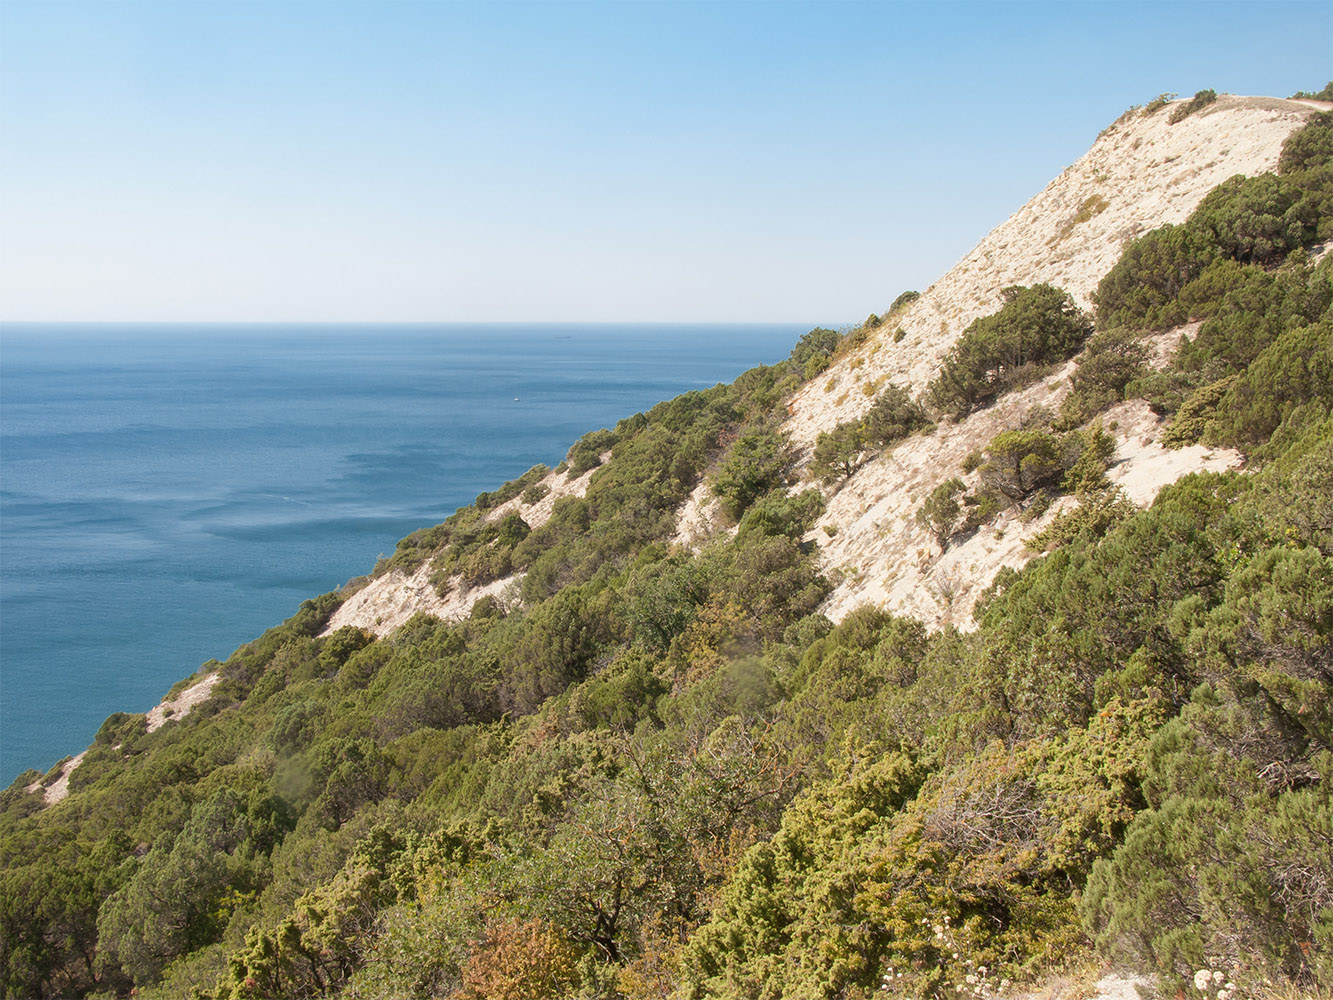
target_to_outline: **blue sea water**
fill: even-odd
[[[28,766],[43,769],[86,746],[109,712],[148,710],[174,682],[289,616],[301,602],[365,572],[405,534],[431,524],[540,461],[554,466],[578,436],[685,391],[728,381],[751,366],[783,359],[805,327],[793,325],[48,326],[0,325],[0,788]]]

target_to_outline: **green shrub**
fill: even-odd
[[[831,364],[831,357],[821,354],[813,354],[806,361],[802,371],[803,378],[807,381],[814,378],[826,370]]]
[[[1058,483],[1067,469],[1062,461],[1064,453],[1061,440],[1057,436],[1038,430],[1014,430],[1000,433],[990,441],[986,448],[988,459],[980,468],[982,480],[988,490],[993,490],[1013,501],[1022,500],[1040,488]]]
[[[571,448],[565,458],[569,467],[566,478],[575,479],[601,464],[601,455],[612,448],[616,442],[616,435],[605,427],[583,435]]]
[[[792,350],[789,356],[800,371],[812,372],[812,363],[823,358],[823,366],[814,365],[813,373],[805,375],[808,379],[827,366],[840,340],[840,336],[836,331],[825,328],[815,328],[802,336]]]
[[[1072,389],[1061,405],[1059,425],[1062,429],[1072,429],[1124,399],[1126,386],[1145,373],[1148,352],[1140,337],[1130,330],[1114,329],[1096,333],[1090,338],[1084,351],[1077,359],[1077,367],[1070,380]]]
[[[812,473],[824,483],[831,483],[840,478],[849,478],[860,465],[865,452],[866,428],[862,421],[851,421],[838,424],[831,432],[820,432],[816,440],[810,467]]]
[[[1208,443],[1229,445],[1249,449],[1268,440],[1289,414],[1304,404],[1315,401],[1333,409],[1333,318],[1326,317],[1317,324],[1288,331],[1267,348],[1225,389],[1207,425],[1204,437]]]
[[[751,504],[772,489],[785,484],[794,459],[785,437],[772,427],[758,427],[745,432],[729,448],[713,477],[712,491],[721,501],[724,511],[734,520],[738,520]]]
[[[1311,123],[1288,139],[1287,160],[1291,173],[1280,177],[1270,173],[1248,178],[1239,175],[1220,184],[1205,197],[1182,226],[1164,226],[1130,242],[1093,294],[1100,328],[1123,326],[1144,329],[1164,329],[1193,318],[1218,315],[1223,297],[1245,273],[1239,264],[1271,265],[1318,239],[1333,235],[1333,170],[1328,153],[1333,128],[1317,115]]]
[[[1104,484],[1103,473],[1115,449],[1114,440],[1102,431],[1098,421],[1089,430],[1055,434],[1038,429],[1005,431],[995,436],[986,447],[987,461],[981,466],[982,492],[1015,503],[1023,501],[1041,490],[1053,495],[1063,491],[1086,493],[1100,489]]]
[[[1114,855],[1095,864],[1081,907],[1086,927],[1106,955],[1159,971],[1168,986],[1184,987],[1198,969],[1223,967],[1244,975],[1254,982],[1275,979],[1305,983],[1304,991],[1316,996],[1333,978],[1333,929],[1327,920],[1328,895],[1321,876],[1333,867],[1333,819],[1329,791],[1333,759],[1323,750],[1302,768],[1309,778],[1294,785],[1269,786],[1260,776],[1271,776],[1303,748],[1276,735],[1261,701],[1206,685],[1197,688],[1183,714],[1157,731],[1143,776],[1151,807],[1135,817]]]
[[[1087,495],[1073,509],[1060,513],[1046,528],[1024,541],[1025,548],[1037,552],[1051,551],[1079,538],[1098,539],[1134,514],[1137,509],[1121,489],[1115,488]]]
[[[546,497],[550,492],[550,487],[544,483],[538,483],[528,487],[522,492],[521,497],[522,503],[529,506],[537,503]]]
[[[1152,115],[1175,99],[1177,95],[1174,93],[1163,92],[1156,97],[1142,108],[1142,115],[1146,117]]]
[[[868,441],[881,446],[886,446],[932,426],[924,407],[913,401],[905,389],[890,383],[876,398],[865,418],[865,434]]]
[[[1218,406],[1238,376],[1233,374],[1198,388],[1184,402],[1176,413],[1174,419],[1161,436],[1162,445],[1171,448],[1179,448],[1198,443]]]
[[[972,322],[946,356],[939,375],[928,388],[928,398],[932,406],[961,418],[1037,373],[1042,366],[1064,360],[1076,352],[1092,331],[1092,325],[1066,292],[1045,284],[1029,287],[1014,286],[1004,290],[1005,303],[999,312]]]
[[[479,494],[474,503],[479,510],[489,510],[515,497],[534,484],[538,484],[551,470],[545,464],[536,464],[518,478],[507,482],[496,490]]]
[[[1328,165],[1333,158],[1333,110],[1312,115],[1301,129],[1294,132],[1284,141],[1278,163],[1278,173],[1285,175],[1309,169]]]
[[[1198,234],[1218,253],[1240,262],[1271,263],[1279,261],[1314,238],[1318,221],[1313,208],[1303,196],[1302,189],[1288,180],[1268,172],[1254,177],[1235,176],[1219,185],[1207,194],[1184,224]]]
[[[817,490],[808,489],[794,495],[776,492],[770,494],[750,507],[740,521],[738,535],[753,531],[768,535],[785,535],[792,538],[799,538],[807,532],[825,508],[824,498]]]
[[[1182,289],[1202,272],[1215,255],[1215,250],[1200,234],[1188,226],[1166,225],[1129,242],[1114,266],[1100,282],[1093,296],[1099,328],[1127,327],[1141,329],[1164,329],[1182,322],[1186,316],[1176,300]]]
[[[858,327],[848,331],[841,336],[833,355],[833,360],[839,360],[850,355],[869,341],[869,331],[863,327]]]
[[[961,479],[954,477],[936,487],[923,503],[916,513],[916,521],[931,532],[942,549],[947,548],[948,542],[959,529],[962,510],[959,499],[965,491],[965,486]]]
[[[102,724],[93,740],[97,745],[111,746],[118,745],[135,736],[142,734],[145,730],[147,719],[145,714],[131,714],[123,712],[113,712]]]
[[[1206,317],[1195,339],[1183,342],[1173,365],[1182,372],[1200,372],[1214,377],[1242,370],[1287,329],[1317,321],[1333,304],[1333,286],[1327,270],[1314,270],[1303,251],[1296,251],[1282,267],[1272,272],[1253,265],[1224,268],[1214,264],[1182,293],[1182,301],[1199,285],[1216,286],[1222,295],[1199,309]],[[1216,283],[1208,279],[1221,271],[1227,280]]]
[[[1217,100],[1217,93],[1211,89],[1198,91],[1190,101],[1172,110],[1168,120],[1168,124],[1175,124]]]
[[[1292,95],[1292,100],[1312,100],[1333,101],[1333,82],[1329,82],[1320,92],[1307,92],[1299,91]]]

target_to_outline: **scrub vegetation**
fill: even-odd
[[[806,538],[825,506],[780,429],[786,398],[858,335],[812,330],[784,362],[661,404],[579,439],[563,472],[592,472],[586,496],[561,498],[540,527],[484,512],[537,486],[540,468],[403,542],[385,566],[480,581],[522,571],[522,583],[451,624],[421,614],[385,638],[349,626],[323,635],[339,593],[307,600],[289,620],[232,653],[208,701],[149,734],[143,715],[113,714],[70,779],[70,796],[48,808],[29,771],[0,796],[0,989],[5,996],[563,998],[984,997],[1099,956],[1159,975],[1170,996],[1250,995],[1263,987],[1311,996],[1333,989],[1333,298],[1329,264],[1312,265],[1306,250],[1332,226],[1325,114],[1290,139],[1280,174],[1226,182],[1188,220],[1135,239],[1098,289],[1096,325],[1054,287],[1010,288],[1002,310],[969,326],[922,401],[890,384],[863,420],[816,446],[815,475],[850,476],[863,454],[977,409],[1054,364],[1079,357],[1071,395],[1059,414],[981,442],[965,474],[924,499],[922,518],[943,545],[989,511],[1068,491],[1081,501],[1041,539],[1049,553],[995,579],[966,634],[863,607],[835,625],[818,610],[830,587]],[[1106,488],[1100,412],[1125,398],[1146,398],[1171,420],[1175,438],[1243,448],[1248,471],[1186,476],[1140,511]],[[736,525],[696,552],[671,546],[675,509],[704,482]],[[1163,370],[1149,374],[1140,334],[1193,318],[1203,323]],[[1198,975],[1225,969],[1226,988]]]

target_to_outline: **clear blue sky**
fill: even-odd
[[[495,3],[188,0],[78,3],[0,0],[0,320],[431,321],[596,320],[848,322],[882,309],[903,289],[925,287],[1079,155],[1118,113],[1163,91],[1283,95],[1321,88],[1333,74],[1333,3]]]

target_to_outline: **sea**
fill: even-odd
[[[303,601],[365,573],[405,535],[436,522],[539,462],[555,466],[577,437],[689,390],[729,381],[751,366],[782,360],[808,325],[462,325],[36,325],[0,324],[0,788],[29,767],[42,771],[88,745],[112,711],[146,712],[175,682],[292,615]]]

